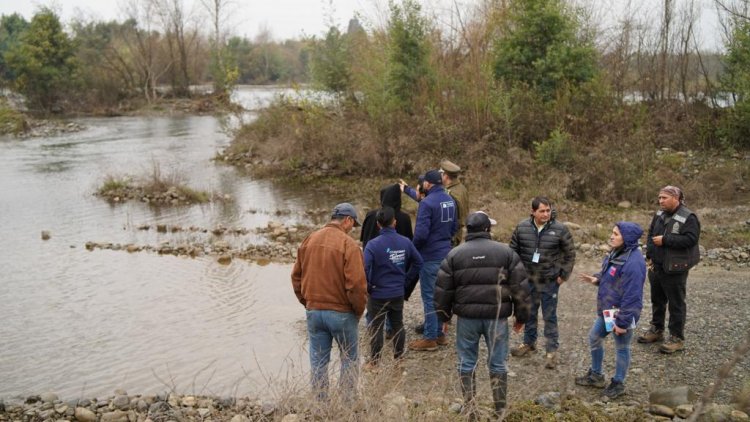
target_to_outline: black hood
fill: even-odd
[[[394,184],[384,187],[380,192],[381,206],[388,206],[392,208],[396,211],[399,211],[401,207],[401,190],[399,184]]]

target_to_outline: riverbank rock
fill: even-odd
[[[653,405],[662,405],[671,408],[675,408],[681,405],[685,405],[690,403],[696,399],[696,395],[691,391],[688,386],[676,386],[678,387],[666,388],[652,391],[649,395],[649,402]]]

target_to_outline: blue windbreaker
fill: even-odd
[[[364,252],[365,271],[367,279],[369,295],[375,299],[388,299],[404,297],[406,280],[416,280],[423,263],[422,258],[408,237],[400,235],[391,227],[383,227],[379,235],[368,242]]]
[[[616,224],[624,240],[624,245],[620,248],[611,252],[603,261],[600,274],[595,275],[599,280],[599,287],[597,297],[597,310],[600,318],[604,309],[618,308],[615,324],[622,329],[628,329],[638,322],[643,305],[643,288],[646,276],[646,267],[644,258],[638,246],[638,242],[643,232],[642,228],[635,223],[621,221]]]
[[[452,197],[445,191],[441,185],[434,185],[427,193],[424,199],[419,203],[414,234],[413,243],[421,255],[424,261],[441,261],[451,249],[451,240],[458,228],[458,223],[456,219],[456,204]]]

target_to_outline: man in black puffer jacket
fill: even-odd
[[[526,325],[523,344],[511,350],[513,356],[523,356],[536,349],[538,309],[541,305],[544,322],[544,336],[546,340],[545,366],[549,369],[556,369],[556,352],[559,346],[559,335],[557,325],[557,312],[559,286],[571,276],[575,262],[576,253],[572,236],[566,226],[558,222],[553,218],[550,200],[544,197],[535,197],[532,201],[532,214],[530,218],[519,223],[512,235],[510,246],[521,258],[527,270],[531,292],[532,302],[529,319]]]
[[[454,312],[458,317],[456,332],[456,346],[459,362],[459,375],[465,402],[465,411],[471,419],[476,416],[474,409],[475,377],[480,337],[484,336],[488,351],[488,363],[495,410],[498,415],[502,413],[506,403],[507,377],[506,363],[509,346],[509,336],[508,317],[515,315],[514,331],[520,332],[527,318],[530,301],[527,293],[525,268],[519,256],[505,244],[491,240],[490,229],[495,222],[481,211],[469,215],[466,221],[467,233],[465,243],[453,249],[442,262],[438,274],[435,293],[435,308],[441,322],[449,322]]]

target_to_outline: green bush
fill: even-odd
[[[552,132],[547,140],[534,143],[536,161],[547,166],[565,169],[571,164],[574,153],[572,147],[569,134],[558,129]]]

